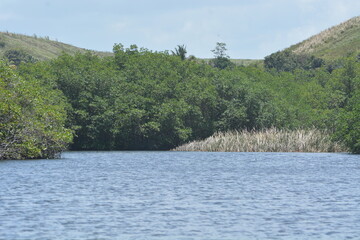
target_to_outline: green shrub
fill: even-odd
[[[17,66],[21,64],[22,63],[29,63],[36,62],[36,60],[34,57],[27,53],[23,50],[14,49],[10,49],[10,50],[5,51],[4,55],[8,60],[11,64],[13,64]]]
[[[66,116],[65,107],[65,103],[61,93],[48,87],[43,83],[31,78],[25,80],[16,75],[12,69],[0,60],[0,159],[21,159],[44,158],[53,158],[67,146],[71,142],[72,136],[72,132],[64,127]]]

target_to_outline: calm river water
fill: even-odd
[[[360,156],[344,154],[276,153],[216,153],[182,152],[68,152],[63,154],[62,159],[54,160],[0,161],[0,240],[23,239],[169,239],[229,239],[360,239]]]

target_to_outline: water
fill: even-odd
[[[344,154],[262,153],[202,153],[180,152],[69,152],[62,155],[63,159],[53,160],[0,161],[0,239],[183,239],[346,239],[360,239],[360,156]]]

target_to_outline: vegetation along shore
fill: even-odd
[[[349,150],[342,143],[331,140],[331,134],[323,130],[313,129],[282,130],[273,128],[263,130],[255,131],[249,131],[245,130],[239,131],[219,132],[201,141],[194,141],[175,148],[174,151],[200,151],[243,152],[346,152]]]
[[[303,42],[267,56],[264,60],[250,61],[232,60],[226,53],[226,43],[216,43],[213,50],[214,58],[210,60],[187,56],[186,46],[180,45],[173,51],[156,52],[133,45],[126,48],[121,44],[113,44],[113,54],[89,51],[53,41],[47,38],[32,37],[7,33],[0,33],[0,97],[0,159],[52,158],[65,149],[76,150],[170,150],[189,142],[176,150],[219,151],[346,151],[360,154],[360,17],[356,17],[325,31]]]

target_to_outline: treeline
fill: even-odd
[[[219,131],[264,129],[274,127],[281,129],[312,128],[325,129],[333,133],[334,140],[343,140],[353,152],[360,152],[360,128],[358,119],[360,114],[360,100],[359,87],[360,65],[355,56],[339,61],[336,68],[329,71],[327,63],[309,65],[307,61],[301,61],[310,67],[295,67],[291,69],[276,69],[269,65],[265,68],[236,66],[230,62],[222,45],[217,45],[215,59],[208,64],[193,58],[185,58],[186,51],[164,52],[155,52],[139,48],[135,45],[126,48],[117,43],[114,47],[114,57],[101,58],[90,53],[71,56],[65,54],[51,61],[20,64],[16,71],[21,78],[15,77],[33,88],[45,89],[43,93],[34,96],[48,96],[51,107],[61,109],[55,113],[62,115],[57,119],[54,129],[59,134],[68,135],[68,128],[75,134],[70,148],[74,150],[155,150],[170,149],[187,142],[205,138]],[[69,136],[63,142],[62,148],[71,140]],[[309,57],[308,61],[317,63],[318,59]],[[4,117],[6,106],[2,104],[1,110]],[[26,109],[29,107],[20,103],[20,108]],[[45,121],[39,116],[36,121]],[[5,131],[1,128],[2,140]],[[3,127],[5,117],[0,120]],[[34,120],[24,117],[30,122]]]

